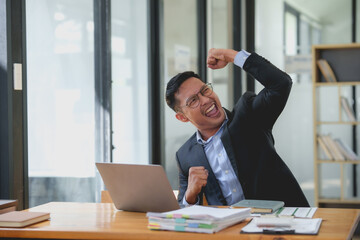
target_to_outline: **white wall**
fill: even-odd
[[[257,53],[269,58],[272,63],[282,69],[284,63],[283,50],[283,0],[274,0],[270,1],[264,0],[256,0],[255,3],[255,47]]]
[[[326,44],[343,43],[350,43],[351,41],[351,1],[347,0],[342,2],[341,7],[334,9],[326,15],[322,16],[321,21],[323,28],[322,43]],[[359,30],[359,25],[358,28]]]

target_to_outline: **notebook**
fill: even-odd
[[[0,214],[3,214],[8,212],[15,211],[17,206],[17,200],[0,200]]]
[[[38,212],[15,211],[14,211],[6,213],[0,215],[0,227],[23,227],[39,222],[46,220],[50,218],[50,213]]]
[[[180,208],[164,170],[162,166],[158,165],[141,165],[131,164],[109,163],[96,163],[96,166],[113,201],[116,208],[120,210],[140,212],[161,212],[175,210]]]
[[[284,202],[282,201],[261,200],[259,200],[249,199],[245,199],[232,205],[232,207],[249,207],[253,210],[250,211],[253,213],[273,213],[277,210],[284,206]]]

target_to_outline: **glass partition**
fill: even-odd
[[[42,0],[26,0],[27,63],[28,121],[29,198],[30,207],[51,201],[67,201],[88,202],[95,201],[95,167],[94,122],[94,42],[93,1],[89,0],[56,0],[52,1]]]
[[[147,9],[147,0],[120,0],[111,1],[111,33],[112,55],[112,121],[113,135],[112,139],[114,148],[113,151],[113,162],[149,164],[149,157],[148,136],[149,130],[148,126],[149,118],[148,89],[148,68]]]
[[[164,46],[162,58],[164,59],[163,74],[163,92],[165,91],[167,82],[179,72],[188,71],[198,72],[198,66],[197,68],[198,58],[197,35],[197,0],[182,1],[172,0],[163,0],[163,7],[164,14],[163,25],[163,38]],[[167,175],[173,188],[178,190],[178,170],[175,155],[176,152],[196,130],[191,123],[185,123],[181,122],[175,118],[175,113],[164,103],[165,129],[165,166]],[[160,97],[164,100],[164,95]]]
[[[169,79],[180,72],[192,70],[191,71],[197,72],[198,68],[198,52],[197,39],[198,35],[197,22],[197,3],[195,0],[189,1],[163,0],[164,22],[164,67],[163,84],[164,90]],[[207,40],[208,49],[213,48],[232,48],[232,0],[210,0],[206,2],[207,6],[206,12],[207,16]],[[175,157],[176,152],[197,129],[190,123],[185,123],[178,121],[175,117],[175,113],[164,103],[165,109],[165,167],[173,189],[178,189],[178,170]],[[233,84],[232,65],[223,69],[214,71],[209,69],[207,73],[208,81],[212,83],[224,107],[231,109],[233,105]]]
[[[206,2],[209,4],[207,13],[208,17],[208,34],[207,39],[208,45],[208,49],[213,48],[221,48],[225,49],[232,48],[233,45],[232,40],[232,20],[232,1],[228,0],[210,0]],[[233,103],[233,76],[232,78],[233,65],[229,64],[228,66],[222,69],[214,70],[208,69],[208,81],[212,83],[216,92],[220,99],[223,107],[228,109],[232,109]],[[235,81],[239,81],[237,78]]]

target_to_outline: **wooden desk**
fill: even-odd
[[[11,228],[0,228],[0,237],[25,238],[67,239],[164,239],[168,240],[185,239],[207,240],[216,239],[226,240],[227,239],[329,239],[350,239],[359,221],[359,216],[360,210],[356,209],[318,209],[314,217],[320,217],[324,220],[320,229],[319,235],[314,236],[298,235],[272,235],[250,234],[240,234],[241,227],[245,226],[246,222],[241,223],[223,230],[214,234],[206,234],[188,233],[164,231],[152,231],[147,229],[147,219],[144,213],[140,213],[117,211],[111,203],[65,203],[53,202],[29,209],[28,211],[45,211],[51,213],[51,220],[40,223],[24,228],[17,229]]]

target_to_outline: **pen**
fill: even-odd
[[[293,229],[285,229],[279,228],[276,228],[272,229],[263,229],[263,233],[266,234],[294,234],[295,232],[295,230]]]

